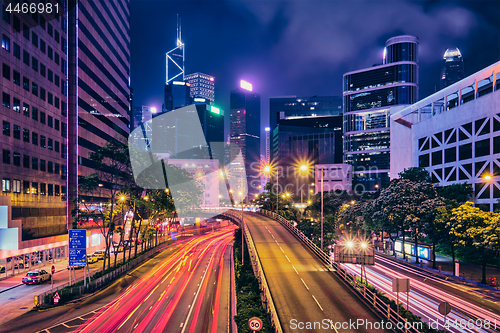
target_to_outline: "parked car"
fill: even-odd
[[[98,250],[93,253],[93,255],[95,255],[98,259],[99,260],[103,260],[105,257],[105,250]]]
[[[22,278],[22,283],[25,284],[37,284],[42,283],[51,279],[51,274],[50,274],[44,270],[42,270],[36,269],[36,270],[28,272],[25,277]]]
[[[87,263],[90,264],[97,262],[99,260],[97,256],[93,254],[87,254]]]

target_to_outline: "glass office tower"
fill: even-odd
[[[390,158],[390,119],[391,109],[398,105],[405,105],[415,103],[418,99],[418,38],[413,36],[397,36],[387,40],[384,52],[383,64],[351,72],[344,74],[343,89],[344,135],[344,162],[353,165],[353,189],[357,191],[374,191],[377,185],[384,188],[389,183]]]
[[[464,63],[463,58],[459,49],[457,48],[452,48],[445,51],[443,58],[443,62],[441,75],[440,82],[441,89],[442,89],[454,83],[459,81],[464,78]]]

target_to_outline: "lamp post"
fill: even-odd
[[[278,213],[279,203],[279,179],[278,181],[279,174],[277,170],[276,173],[276,198],[277,196],[276,203],[276,214]],[[264,174],[268,175],[270,178],[273,171],[271,165],[266,165],[263,170],[264,172]]]
[[[323,227],[324,220],[323,203],[324,199],[323,192],[323,183],[324,179],[323,172],[324,169],[320,167],[318,167],[317,170],[321,171],[321,250],[323,250],[323,232],[324,234]]]
[[[244,264],[244,226],[244,222],[243,205],[243,201],[244,201],[243,197],[243,193],[241,191],[237,193],[241,198],[241,225],[242,243],[242,267]]]

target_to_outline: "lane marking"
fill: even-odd
[[[284,251],[281,247],[280,245],[280,249],[284,255]]]
[[[322,312],[323,310],[323,309],[318,301],[315,297],[316,296],[312,295],[313,299],[314,299],[321,310]]]
[[[181,323],[180,326],[182,328],[184,324],[185,323]]]
[[[304,280],[301,278],[301,280],[306,288],[308,291],[309,289]]]
[[[284,256],[287,258],[288,262],[291,262],[287,255]]]
[[[299,274],[295,267],[292,265],[293,268],[297,274]]]

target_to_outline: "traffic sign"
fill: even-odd
[[[40,296],[36,295],[34,297],[34,303],[35,307],[37,307],[39,303],[39,297]]]
[[[55,267],[56,266],[52,265],[51,272],[52,275],[56,274],[55,273]]]
[[[249,321],[249,328],[253,331],[258,331],[262,329],[263,324],[261,319],[257,317],[251,317]]]
[[[447,302],[445,301],[441,303],[440,304],[438,309],[440,314],[445,315],[445,316],[451,312],[451,305]]]
[[[53,297],[54,303],[54,304],[58,304],[59,300],[60,300],[60,296],[59,296],[58,292],[56,292]]]
[[[70,229],[69,232],[69,266],[86,266],[86,229]]]

